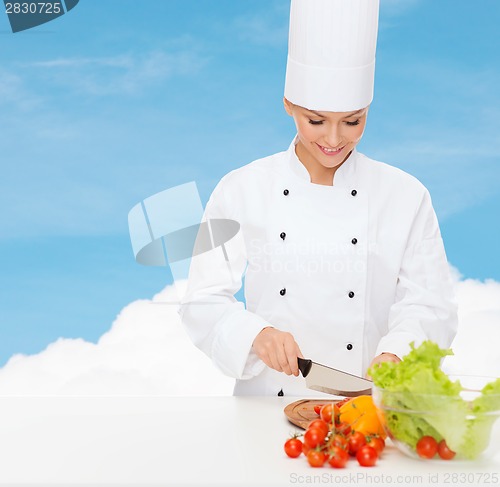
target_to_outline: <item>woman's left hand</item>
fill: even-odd
[[[370,368],[375,365],[384,362],[392,362],[396,363],[401,361],[401,359],[397,356],[391,353],[385,352],[384,352],[374,358],[371,363],[369,367]],[[367,373],[366,377],[370,380],[371,378]]]

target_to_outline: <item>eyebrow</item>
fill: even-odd
[[[342,118],[348,118],[350,117],[358,114],[364,110],[364,108],[363,108],[349,114]],[[316,115],[321,118],[328,118],[323,115],[313,110],[307,109],[306,110]]]

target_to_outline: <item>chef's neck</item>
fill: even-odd
[[[333,167],[328,167],[323,165],[319,161],[312,157],[310,154],[299,141],[295,147],[295,152],[299,160],[307,170],[310,176],[311,183],[329,186],[333,186],[334,182],[334,176],[336,172],[349,157],[352,151],[348,153],[342,161],[337,165]]]

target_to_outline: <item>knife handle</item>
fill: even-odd
[[[308,375],[311,369],[312,365],[312,360],[308,359],[303,359],[299,357],[298,358],[298,366],[304,378]]]

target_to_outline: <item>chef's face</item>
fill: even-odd
[[[287,113],[294,118],[298,133],[297,154],[303,164],[307,167],[319,165],[328,169],[337,167],[343,163],[360,140],[363,134],[366,122],[368,107],[359,110],[348,112],[338,112],[314,111],[291,103],[285,98],[284,103]]]

